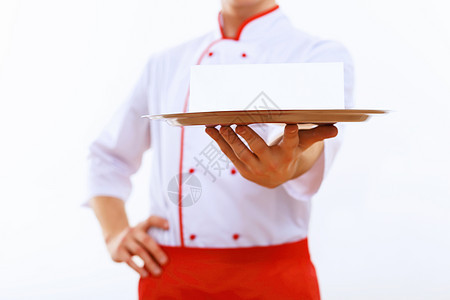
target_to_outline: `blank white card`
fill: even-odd
[[[262,109],[344,109],[344,80],[343,63],[287,63],[285,64],[251,64],[229,65],[199,65],[191,67],[189,112]]]

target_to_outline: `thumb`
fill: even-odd
[[[168,221],[164,218],[154,215],[152,215],[143,222],[142,223],[143,229],[147,231],[148,230],[152,227],[156,227],[167,230],[168,228],[169,230],[169,225]]]
[[[337,136],[339,130],[335,126],[331,125],[321,125],[312,129],[304,130],[299,130],[298,135],[299,133],[299,145],[302,150],[305,150],[315,143],[323,140]]]

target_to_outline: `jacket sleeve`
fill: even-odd
[[[286,190],[290,196],[299,200],[309,200],[319,189],[323,180],[329,171],[337,153],[342,143],[345,127],[343,123],[338,123],[336,126],[339,132],[337,137],[324,140],[324,150],[312,168],[299,177],[287,182],[282,185]],[[353,63],[349,52],[339,43],[332,41],[321,41],[314,44],[310,50],[306,62],[344,62],[344,105],[346,109],[354,107],[353,93],[354,77]]]
[[[89,148],[88,163],[88,192],[86,201],[82,204],[87,207],[91,198],[97,196],[109,196],[116,197],[124,201],[130,196],[132,186],[130,178],[140,167],[143,154],[150,146],[150,124],[148,120],[140,118],[142,115],[149,114],[148,104],[149,98],[148,90],[150,81],[150,60],[146,65],[131,93],[126,100],[120,107],[107,125],[96,139],[92,143]]]

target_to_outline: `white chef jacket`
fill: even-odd
[[[243,178],[223,156],[218,160],[222,164],[222,168],[205,167],[213,155],[208,149],[215,145],[202,126],[184,127],[183,140],[181,144],[182,127],[173,127],[161,121],[149,121],[140,117],[143,115],[182,112],[189,97],[188,89],[191,66],[197,64],[241,64],[321,62],[344,62],[345,108],[353,107],[352,93],[353,87],[353,65],[348,51],[340,44],[334,41],[320,39],[293,28],[285,14],[278,8],[245,22],[236,39],[223,38],[220,13],[218,29],[172,49],[151,56],[130,96],[96,140],[91,144],[89,159],[90,163],[88,180],[89,198],[102,195],[116,197],[126,201],[132,188],[130,178],[140,167],[142,155],[149,147],[153,148],[149,186],[150,192],[151,213],[166,218],[170,225],[170,230],[150,229],[150,234],[159,244],[171,246],[226,248],[275,245],[300,240],[307,236],[312,197],[317,191],[341,143],[342,133],[335,138],[325,141],[324,151],[311,169],[301,176],[272,189],[264,187]],[[188,193],[194,193],[192,202],[179,207],[173,197],[177,192],[176,178],[181,171],[185,180],[190,176],[195,177],[197,181],[183,185],[183,197]],[[255,129],[266,138],[270,133],[269,127],[260,126]]]

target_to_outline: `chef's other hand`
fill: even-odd
[[[236,127],[236,132],[228,126],[221,126],[220,131],[212,127],[205,128],[205,132],[214,139],[222,151],[231,161],[243,177],[260,185],[270,188],[274,188],[287,181],[296,178],[309,170],[320,155],[323,150],[323,140],[329,138],[335,137],[338,131],[336,127],[332,125],[326,125],[318,126],[312,129],[304,130],[298,130],[297,124],[285,125],[283,140],[278,145],[268,146],[266,143],[257,133],[248,126],[242,125]],[[241,141],[237,134],[244,138],[248,144],[249,148]]]
[[[107,248],[114,262],[124,262],[126,263],[143,277],[147,277],[150,273],[155,276],[159,276],[161,274],[162,270],[161,266],[167,263],[168,258],[156,242],[148,235],[147,231],[152,227],[156,227],[167,230],[169,227],[168,222],[166,219],[156,216],[152,216],[147,219],[136,226],[127,228],[115,235],[106,239]],[[141,258],[144,263],[144,267],[140,267],[131,259],[135,255]]]

